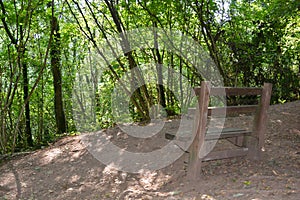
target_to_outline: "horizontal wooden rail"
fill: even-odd
[[[225,113],[226,110],[226,115],[235,114],[240,114],[255,113],[253,112],[257,111],[258,107],[257,105],[243,105],[241,106],[235,106],[217,107],[209,107],[208,110],[208,115],[210,116],[215,115],[213,116],[224,115]]]
[[[242,105],[240,106],[235,106],[217,107],[208,107],[208,116],[216,116],[214,117],[220,116],[224,116],[234,114],[244,114],[253,113],[257,111],[258,107],[258,105]],[[190,116],[191,115],[194,115],[196,111],[196,108],[189,108],[188,112]]]
[[[223,139],[235,137],[242,136],[247,136],[251,135],[252,131],[238,128],[224,128],[224,129],[217,131],[219,130],[208,130],[205,136],[205,140],[210,140]]]
[[[254,88],[250,87],[244,88],[223,87],[219,87],[221,88],[211,88],[210,92],[210,96],[234,96],[251,95],[261,95],[262,93],[262,88]],[[200,94],[201,87],[200,89],[200,87],[195,87],[197,88],[194,88],[195,93],[198,97]]]

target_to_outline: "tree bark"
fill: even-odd
[[[31,129],[30,123],[31,125],[30,114],[30,110],[29,101],[27,101],[27,99],[29,95],[29,87],[28,72],[27,65],[24,61],[25,48],[23,45],[23,28],[21,24],[20,29],[20,40],[21,42],[18,47],[18,65],[21,66],[22,70],[23,78],[23,98],[25,106],[25,130],[27,145],[29,146],[33,146],[33,139]]]
[[[23,95],[23,99],[26,104],[25,103],[25,128],[26,138],[28,146],[33,146],[33,141],[31,129],[30,122],[30,112],[29,101],[26,103],[26,101],[28,97],[28,85],[29,83],[28,78],[27,67],[26,63],[23,63],[22,67],[23,77],[23,90],[24,94]]]
[[[66,132],[67,131],[65,115],[63,105],[62,84],[61,71],[60,60],[61,62],[60,53],[61,55],[60,48],[60,39],[59,26],[57,18],[53,16],[51,23],[51,27],[54,32],[54,39],[52,44],[50,53],[51,57],[51,68],[53,76],[54,93],[55,93],[54,99],[55,113],[56,122],[57,130],[57,134],[61,134]]]
[[[159,101],[160,105],[164,108],[166,108],[166,101],[163,84],[163,80],[162,65],[163,63],[162,58],[160,54],[158,44],[157,37],[157,32],[158,31],[154,30],[154,43],[156,58],[157,64],[156,62],[156,67],[158,79],[158,85]],[[155,30],[157,27],[157,23],[155,22],[153,22],[153,26]]]

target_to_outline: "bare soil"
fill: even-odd
[[[0,199],[36,199],[40,200],[47,199],[137,199],[185,199],[189,200],[212,199],[225,200],[223,199],[263,200],[267,199],[278,200],[286,199],[295,200],[300,200],[300,101],[270,106],[269,118],[265,150],[263,157],[260,161],[253,161],[242,158],[227,159],[215,161],[205,162],[202,168],[201,179],[196,183],[186,179],[186,162],[188,157],[187,153],[172,164],[160,170],[153,171],[145,170],[138,173],[129,173],[118,171],[111,167],[103,164],[92,156],[82,143],[80,136],[68,136],[43,149],[32,152],[26,155],[20,155],[0,161]],[[163,135],[154,136],[153,144],[149,141],[132,144],[117,128],[106,130],[116,144],[129,149],[133,147],[137,150],[141,147],[150,147],[154,149],[159,147],[155,146],[155,141],[167,142]]]

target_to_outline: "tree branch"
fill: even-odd
[[[2,21],[4,28],[7,34],[10,39],[12,44],[17,45],[17,41],[13,36],[9,29],[5,19],[5,16],[6,12],[5,7],[2,0],[0,0],[1,12],[2,10],[3,17],[1,17],[1,21]]]

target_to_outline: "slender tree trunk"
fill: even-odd
[[[53,16],[51,23],[52,30],[54,31],[54,38],[53,42],[51,46],[51,53],[50,51],[51,59],[51,66],[53,77],[53,81],[55,96],[54,95],[55,114],[57,130],[57,133],[60,134],[67,132],[65,115],[63,106],[62,83],[60,64],[60,39],[59,26],[57,18]]]
[[[160,105],[164,108],[166,108],[166,102],[164,90],[163,83],[163,82],[162,64],[163,64],[162,58],[159,51],[158,47],[157,34],[156,30],[154,30],[154,44],[155,50],[154,50],[156,54],[156,62],[157,60],[156,67],[158,79],[158,85],[159,101]],[[153,27],[156,28],[157,28],[157,23],[155,22],[153,22]]]
[[[38,128],[37,139],[37,143],[40,144],[43,140],[44,123],[44,79],[42,74],[41,83],[41,89],[40,93],[41,95],[39,104],[38,113],[39,117]]]
[[[119,32],[122,39],[121,40],[122,47],[124,54],[127,58],[132,74],[131,73],[132,79],[131,85],[138,84],[138,83],[142,86],[138,88],[137,88],[133,95],[130,97],[132,102],[136,102],[138,114],[141,115],[140,120],[141,121],[149,121],[150,119],[149,113],[149,109],[152,104],[152,100],[150,96],[143,77],[137,66],[138,66],[130,49],[130,44],[127,38],[126,39],[126,34],[122,35],[126,31],[124,26],[116,9],[113,1],[105,0],[105,2],[109,9],[111,15],[116,26],[118,32]]]
[[[24,34],[23,33],[23,28],[21,24],[20,29],[20,41],[21,41],[18,48],[18,63],[20,67],[21,65],[23,77],[23,98],[25,105],[25,130],[27,145],[29,146],[33,146],[33,141],[31,129],[30,123],[31,125],[30,116],[30,110],[29,101],[27,101],[27,99],[29,95],[29,87],[28,72],[27,65],[24,60],[25,48],[25,47],[23,44],[23,38]]]
[[[27,64],[25,63],[24,62],[22,67],[23,75],[23,90],[24,94],[23,95],[23,99],[26,104],[25,107],[25,131],[26,135],[27,143],[29,146],[33,146],[33,141],[31,129],[30,122],[30,112],[29,101],[26,103],[26,101],[28,97],[28,86],[29,82],[28,79],[28,75]]]
[[[181,111],[182,113],[184,108],[183,95],[183,89],[182,78],[183,74],[181,73],[183,73],[182,68],[183,68],[182,63],[182,59],[180,59],[179,64],[180,77],[179,79],[180,95],[180,105]]]
[[[207,19],[210,15],[208,8],[208,2],[203,0],[201,0],[201,3],[196,0],[194,9],[197,13],[199,22],[200,22],[202,35],[205,42],[207,46],[213,61],[217,68],[218,68],[219,72],[223,79],[224,84],[227,85],[227,81],[228,79],[223,67],[220,61],[218,48],[216,43],[216,39],[222,34],[222,31],[218,32],[214,37],[213,35],[210,24],[206,22],[206,17]],[[206,6],[205,8],[205,4],[207,4]]]

